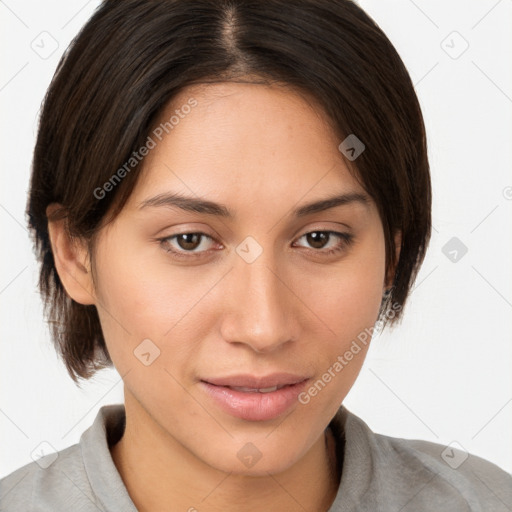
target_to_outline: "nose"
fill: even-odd
[[[299,301],[290,288],[284,275],[280,275],[272,261],[271,251],[264,251],[256,261],[249,263],[236,256],[235,266],[230,273],[227,299],[224,303],[221,332],[224,340],[231,343],[245,344],[257,353],[271,352],[296,339],[298,326],[297,321],[298,315],[293,313]]]

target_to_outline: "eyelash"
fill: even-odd
[[[315,230],[303,234],[299,239],[313,233],[322,233],[336,236],[342,240],[342,243],[335,247],[328,250],[316,249],[306,249],[306,250],[326,256],[330,256],[342,251],[353,243],[355,237],[351,234],[327,230]],[[175,239],[179,236],[184,235],[189,235],[193,234],[201,236],[201,242],[203,238],[214,240],[213,237],[201,232],[185,232],[158,239],[166,252],[172,254],[172,258],[188,258],[188,259],[202,256],[206,251],[199,252],[185,251],[177,251],[168,245],[170,240]]]

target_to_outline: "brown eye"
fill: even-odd
[[[305,239],[309,247],[312,251],[322,255],[330,255],[339,252],[341,252],[346,249],[352,244],[354,238],[353,234],[330,231],[326,231],[316,230],[302,235],[299,239]],[[335,240],[333,245],[330,240]]]
[[[176,236],[176,240],[180,248],[185,249],[183,250],[190,251],[196,249],[200,244],[201,238],[203,236],[199,233],[185,233]]]
[[[305,235],[307,242],[314,248],[318,249],[322,249],[330,237],[330,233],[326,232],[316,231]]]
[[[190,232],[188,233],[179,233],[159,240],[162,245],[167,252],[172,254],[173,257],[193,257],[200,256],[208,252],[208,241],[213,242],[213,238],[204,233],[198,232]]]

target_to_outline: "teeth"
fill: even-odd
[[[272,387],[260,389],[259,390],[260,393],[267,393],[272,392],[277,390],[278,388],[279,387],[276,386]]]
[[[275,391],[281,388],[281,387],[276,386],[272,387],[257,389],[253,388],[241,387],[230,386],[231,389],[242,392],[254,392],[267,393]]]

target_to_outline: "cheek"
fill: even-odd
[[[307,302],[324,322],[336,335],[337,340],[350,340],[366,328],[374,325],[378,314],[382,298],[383,286],[385,274],[385,249],[383,233],[376,229],[370,232],[353,247],[353,251],[347,258],[332,266],[323,270],[321,274],[307,277],[302,286],[302,295],[307,298]]]
[[[320,339],[322,350],[312,350],[311,356],[323,382],[328,382],[329,391],[316,399],[317,406],[321,408],[325,407],[334,412],[336,407],[344,398],[355,381],[364,361],[371,339],[372,330],[377,318],[382,298],[382,289],[385,273],[385,253],[384,238],[380,231],[376,230],[360,241],[356,253],[331,269],[329,279],[323,277],[315,286],[307,279],[304,295],[322,322],[317,324],[324,334]],[[311,392],[316,396],[318,389]],[[321,381],[318,388],[323,390]]]
[[[185,352],[194,349],[192,332],[200,330],[201,320],[201,301],[218,279],[214,273],[199,272],[197,267],[174,266],[167,261],[165,253],[157,247],[136,247],[128,242],[123,244],[123,251],[116,251],[117,244],[106,244],[97,252],[96,262],[98,310],[103,331],[109,351],[118,369],[130,367],[133,362],[133,351],[146,339],[152,340],[156,346],[162,348],[164,338],[166,345],[172,345],[172,351]],[[185,345],[178,343],[184,338],[190,342]],[[160,362],[168,356],[162,352]]]

